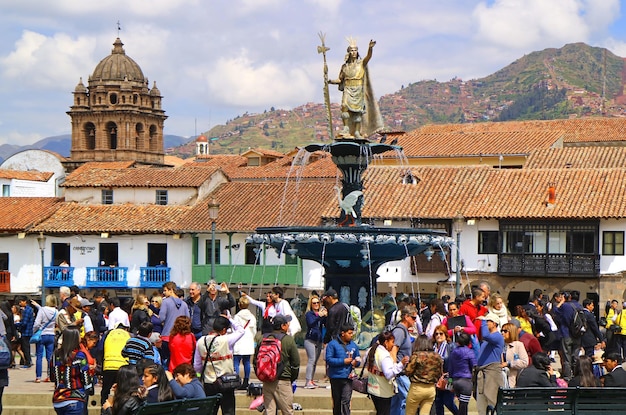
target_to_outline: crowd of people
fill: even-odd
[[[323,294],[311,293],[302,316],[295,314],[281,287],[274,286],[262,302],[241,291],[236,301],[227,284],[210,280],[204,293],[200,284],[191,283],[188,296],[171,281],[164,284],[161,291],[149,297],[140,293],[128,303],[97,291],[91,300],[81,296],[78,287],[60,287],[59,296],[48,295],[43,305],[18,295],[12,308],[7,301],[1,305],[0,333],[10,340],[17,367],[28,368],[33,364],[30,354],[30,337],[36,335],[35,382],[55,382],[53,405],[58,414],[86,414],[88,399],[97,383],[101,383],[100,400],[104,415],[132,415],[144,403],[223,394],[220,404],[223,415],[235,414],[235,389],[247,390],[253,366],[263,383],[263,405],[267,413],[293,413],[293,395],[301,364],[295,338],[303,343],[307,357],[304,389],[317,389],[316,373],[329,381],[334,415],[349,415],[356,369],[366,370],[367,392],[379,414],[444,414],[445,408],[452,414],[466,415],[471,398],[475,399],[479,415],[495,404],[499,387],[556,386],[626,386],[626,373],[621,365],[626,346],[626,310],[613,300],[599,322],[596,318],[593,300],[581,299],[577,291],[555,293],[550,299],[538,288],[526,304],[516,306],[510,313],[501,294],[492,293],[487,282],[472,288],[471,296],[450,299],[446,296],[419,303],[413,297],[401,294],[363,317],[340,300],[336,290],[328,289]],[[281,344],[273,377],[268,377],[261,356],[274,341]],[[234,386],[225,386],[225,378],[239,373],[243,365],[243,378]],[[0,394],[8,379],[5,371],[0,371]],[[324,368],[318,371],[318,363],[324,355]]]

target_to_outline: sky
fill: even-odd
[[[398,91],[405,85],[423,80],[447,81],[455,77],[467,80],[486,76],[531,52],[578,42],[606,48],[618,56],[626,57],[626,0],[235,0],[0,0],[0,138],[0,144],[27,145],[46,137],[71,133],[70,119],[66,113],[73,101],[72,93],[81,76],[85,84],[99,61],[109,55],[118,34],[128,55],[140,65],[151,86],[155,80],[163,98],[163,108],[166,112],[165,133],[191,137],[245,113],[258,113],[271,108],[289,109],[311,102],[323,102],[323,56],[316,51],[321,41],[317,33],[324,32],[330,78],[336,78],[344,58],[348,37],[356,38],[363,56],[371,39],[377,41],[368,67],[376,97]],[[331,101],[338,102],[341,95],[331,84]]]

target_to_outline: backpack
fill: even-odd
[[[571,336],[575,338],[579,338],[583,336],[583,335],[587,330],[587,323],[585,315],[583,309],[576,309],[574,315],[573,320],[569,328]]]
[[[352,314],[348,305],[344,303],[342,303],[345,308],[346,308],[347,312],[345,323],[350,325],[352,326],[354,331],[358,330],[357,329],[357,325]]]
[[[8,369],[10,367],[12,358],[11,353],[11,349],[7,342],[6,338],[4,336],[0,336],[0,370]]]
[[[260,381],[265,382],[273,382],[278,379],[284,368],[284,362],[282,362],[281,357],[282,345],[281,340],[284,335],[277,337],[273,333],[262,338],[260,346],[256,356],[255,373]]]

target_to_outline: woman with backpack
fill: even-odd
[[[87,357],[80,348],[80,333],[78,328],[70,326],[63,330],[62,335],[62,343],[55,353],[55,362],[53,370],[55,385],[55,389],[53,395],[53,407],[58,415],[83,415],[86,411],[86,407],[90,391],[94,386]]]

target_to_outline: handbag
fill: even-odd
[[[363,366],[358,377],[353,370],[352,385],[352,390],[364,394],[368,394],[367,388],[368,384],[368,377],[363,375],[365,367],[364,363]]]
[[[215,382],[222,391],[229,391],[237,389],[241,386],[241,381],[239,375],[236,373],[227,373],[220,376],[218,376],[216,382]],[[208,361],[210,361],[214,371],[217,375],[211,356],[210,358],[210,349],[216,337],[215,335],[208,346],[206,336],[204,340],[207,353],[203,367],[203,379],[204,377],[205,370]]]
[[[436,388],[440,390],[452,390],[452,381],[448,373],[443,373],[436,383]]]
[[[41,342],[41,338],[43,330],[54,320],[56,319],[57,314],[56,310],[55,313],[53,317],[42,327],[32,334],[32,335],[29,341],[30,344],[35,344]]]

